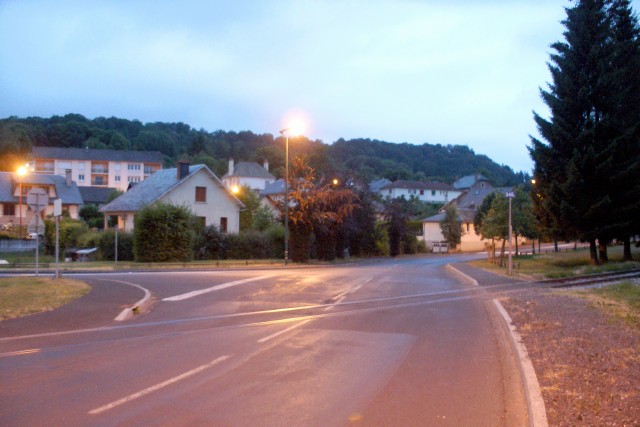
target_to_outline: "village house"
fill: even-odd
[[[27,204],[27,197],[30,191],[35,188],[44,189],[48,197],[48,203],[41,215],[42,218],[53,213],[53,203],[55,199],[61,199],[63,211],[66,211],[71,218],[77,219],[83,200],[76,183],[72,181],[70,171],[64,176],[32,173],[28,173],[20,179],[16,172],[0,172],[0,225],[13,224],[17,226],[20,222],[24,225],[28,225],[35,217],[35,213]],[[20,188],[22,188],[22,208],[20,204]],[[22,213],[22,221],[19,219]]]
[[[407,200],[413,196],[424,202],[437,203],[446,203],[454,199],[462,194],[462,190],[458,190],[449,184],[438,182],[408,181],[406,180],[399,180],[379,187],[378,192],[382,197],[391,199],[403,197]]]
[[[490,193],[497,192],[506,193],[514,190],[512,187],[493,187],[485,177],[477,177],[475,182],[457,198],[441,209],[439,213],[423,220],[423,238],[428,248],[432,249],[440,244],[445,240],[440,227],[440,222],[444,219],[446,206],[451,205],[456,206],[458,216],[458,220],[461,224],[464,233],[461,238],[461,242],[456,249],[463,252],[476,251],[480,251],[485,249],[485,243],[480,236],[475,233],[475,229],[473,224],[476,213],[482,202]]]
[[[33,172],[65,176],[67,170],[71,170],[71,177],[80,187],[91,186],[109,188],[116,188],[122,191],[126,191],[130,183],[137,183],[143,181],[154,173],[162,169],[163,156],[161,152],[154,151],[150,152],[100,149],[49,147],[33,146],[32,151],[32,159],[30,163]]]
[[[223,176],[222,180],[226,186],[234,192],[237,192],[240,188],[244,186],[248,187],[252,190],[258,192],[264,190],[266,186],[277,180],[269,171],[269,164],[267,160],[264,161],[262,166],[255,162],[238,162],[236,165],[232,157],[229,161],[228,173]]]
[[[135,216],[143,207],[151,204],[161,202],[170,204],[187,206],[196,217],[200,218],[204,226],[215,225],[224,233],[239,233],[239,212],[244,206],[206,165],[197,165],[191,166],[185,162],[179,162],[177,168],[167,169],[158,171],[100,209],[105,214],[105,227],[110,216],[116,216],[118,220],[118,227],[126,231],[133,231]]]

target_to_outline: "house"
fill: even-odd
[[[215,225],[223,232],[235,233],[239,232],[239,212],[244,206],[206,165],[197,165],[191,166],[185,162],[179,162],[177,168],[161,170],[155,173],[100,209],[105,214],[105,225],[109,216],[118,216],[118,227],[127,231],[133,230],[135,215],[145,206],[159,202],[188,206],[193,214],[201,219],[205,225]]]
[[[28,173],[20,179],[16,173],[8,172],[0,172],[0,224],[12,223],[16,225],[22,222],[23,226],[28,224],[35,216],[35,212],[31,210],[27,204],[27,195],[34,188],[44,189],[49,197],[48,204],[42,214],[42,218],[53,213],[53,203],[55,199],[62,199],[62,210],[67,212],[71,218],[77,219],[80,206],[84,203],[76,183],[72,181],[70,173],[65,176],[33,173]],[[20,188],[22,188],[22,207],[20,207]]]
[[[448,204],[456,206],[458,216],[458,220],[461,224],[464,233],[461,238],[461,242],[457,249],[464,252],[473,251],[480,251],[485,249],[485,243],[480,236],[475,234],[475,229],[473,224],[476,213],[482,202],[490,193],[497,192],[504,192],[513,191],[513,187],[495,188],[483,177],[476,181],[456,199],[453,200]],[[428,248],[432,248],[435,243],[439,243],[445,240],[440,227],[440,222],[444,219],[446,206],[441,209],[439,213],[423,220],[423,238]]]
[[[83,200],[84,204],[92,204],[100,207],[104,206],[112,195],[113,192],[117,191],[116,189],[105,187],[99,187],[87,186],[85,187],[78,187]]]
[[[229,166],[228,173],[223,176],[222,180],[229,189],[236,189],[243,186],[247,186],[257,192],[264,190],[267,185],[273,183],[277,179],[268,170],[270,165],[266,159],[261,167],[257,162],[239,162],[235,165],[233,157],[229,161]]]
[[[395,198],[404,197],[408,199],[412,196],[417,197],[421,202],[446,203],[454,199],[462,194],[462,190],[457,190],[449,184],[438,182],[408,181],[403,180],[399,180],[379,187],[378,193],[384,198]]]
[[[162,153],[155,151],[150,152],[80,148],[68,148],[33,146],[32,151],[33,162],[30,162],[35,172],[65,176],[66,170],[71,170],[72,178],[80,187],[91,186],[115,188],[125,192],[129,183],[142,181],[155,172],[162,169],[163,157]]]
[[[481,180],[488,181],[487,178],[480,174],[470,175],[464,176],[453,183],[453,187],[460,190],[464,190],[469,188],[477,182]]]
[[[282,213],[278,206],[278,202],[284,201],[285,190],[284,179],[279,179],[266,185],[264,189],[259,193],[260,199],[260,204],[268,207],[276,218],[281,217]]]

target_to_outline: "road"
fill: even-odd
[[[0,426],[47,425],[125,425],[318,426],[366,425],[395,426],[494,426],[527,424],[526,407],[514,358],[482,288],[460,284],[445,271],[444,264],[461,257],[424,257],[407,259],[375,261],[343,266],[277,270],[92,274],[77,276],[94,287],[89,295],[57,311],[0,323]],[[150,290],[155,302],[149,312],[124,322],[113,321],[120,310],[143,296],[140,287]]]

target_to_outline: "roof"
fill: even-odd
[[[189,166],[189,174],[181,179],[177,179],[177,168],[166,169],[158,171],[153,174],[148,178],[133,186],[129,190],[100,209],[101,212],[135,212],[140,210],[145,206],[153,203],[167,193],[187,180],[192,176],[199,171],[204,170],[235,203],[242,206],[242,202],[233,195],[229,191],[214,173],[205,165],[197,165]]]
[[[66,184],[66,177],[62,176],[49,174],[29,173],[22,178],[23,185],[55,186],[57,197],[61,199],[64,205],[83,205],[83,199],[79,191],[77,184],[73,181],[70,186]],[[19,179],[13,172],[0,172],[0,203],[4,202],[13,203],[19,203],[19,197],[13,195],[15,186],[19,184]]]
[[[285,193],[284,179],[279,179],[275,181],[266,185],[264,190],[260,191],[260,196],[264,197],[265,196],[269,196],[283,194]]]
[[[134,151],[118,150],[100,149],[78,148],[47,147],[39,146],[34,146],[32,149],[33,158],[50,159],[77,160],[106,161],[137,162],[146,163],[157,163],[162,164],[164,159],[163,155],[158,151]]]
[[[449,191],[453,191],[456,189],[449,184],[438,182],[410,181],[406,180],[399,180],[383,186],[379,189],[381,190],[397,188],[408,189],[438,190]]]
[[[262,166],[255,162],[238,162],[233,168],[233,174],[226,173],[222,178],[235,177],[244,177],[261,178],[266,179],[275,180],[275,176],[270,173]]]
[[[85,204],[106,204],[113,191],[118,189],[101,187],[81,186],[79,190]]]
[[[383,187],[391,183],[391,181],[385,178],[381,178],[383,179],[376,180],[369,183],[369,190],[374,193],[377,192]]]
[[[471,187],[475,183],[480,180],[484,180],[487,181],[487,178],[480,174],[470,175],[464,176],[453,183],[453,187],[457,189],[466,189]]]
[[[457,217],[458,221],[467,223],[468,222],[473,222],[476,213],[476,209],[457,209]],[[445,211],[443,210],[437,214],[433,216],[423,219],[423,222],[440,222],[444,220],[445,215]]]

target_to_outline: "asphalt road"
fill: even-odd
[[[460,284],[445,271],[444,264],[462,257],[423,257],[339,266],[281,270],[127,273],[76,276],[90,283],[94,289],[85,297],[56,311],[0,323],[0,426],[51,425],[125,425],[316,426],[370,425],[391,426],[494,426],[527,424],[526,408],[516,363],[486,295],[487,289]],[[133,284],[150,290],[154,301],[151,310],[123,323],[113,320],[123,308],[141,298],[143,291]]]

